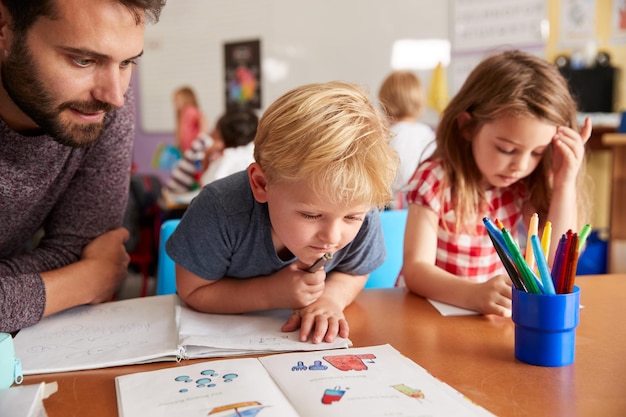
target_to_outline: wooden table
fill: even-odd
[[[626,416],[626,325],[622,322],[626,316],[626,275],[580,276],[576,283],[581,289],[581,302],[583,306],[577,331],[575,363],[566,367],[546,368],[524,364],[514,358],[514,326],[510,319],[488,316],[467,316],[443,317],[424,299],[399,289],[364,290],[346,312],[351,328],[351,338],[355,346],[368,346],[388,343],[472,400],[498,416],[604,416]],[[58,381],[59,391],[44,401],[49,417],[98,416],[117,416],[114,376],[181,365],[174,363],[156,363],[86,371],[30,376],[25,377],[25,384]],[[185,361],[182,365],[190,364],[198,361]]]

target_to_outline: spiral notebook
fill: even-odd
[[[197,312],[187,306],[174,294],[131,299],[95,305],[79,306],[46,318],[35,325],[21,330],[14,339],[16,356],[21,359],[24,375],[82,370],[160,361],[244,355],[276,352],[321,350],[348,347],[353,343],[347,338],[338,338],[332,343],[321,343],[299,342],[299,331],[285,333],[280,330],[282,325],[293,312],[289,310],[272,310],[258,313],[223,315]]]

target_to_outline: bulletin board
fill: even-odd
[[[457,92],[473,68],[488,55],[498,50],[511,49],[520,49],[538,56],[545,58],[545,52],[549,31],[547,12],[547,2],[543,0],[500,0],[496,2],[491,0],[451,0],[451,32],[452,54],[451,64],[452,80],[452,90]]]

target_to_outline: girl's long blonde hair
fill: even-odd
[[[472,71],[463,85],[444,111],[437,129],[436,138],[437,148],[433,156],[442,160],[445,176],[443,190],[451,186],[452,204],[456,214],[456,228],[475,223],[475,219],[484,210],[485,196],[480,184],[482,176],[472,155],[471,138],[483,125],[503,116],[534,117],[552,124],[578,129],[576,118],[577,104],[571,95],[566,81],[555,66],[539,58],[520,51],[513,50],[503,52],[486,58]],[[539,214],[539,218],[545,220],[548,212],[552,191],[551,172],[552,150],[551,145],[536,169],[528,176],[520,180],[520,184],[526,188],[528,198],[526,202]],[[578,213],[580,222],[586,219],[588,210],[586,206],[589,200],[586,196],[584,161],[578,176]],[[457,120],[466,111],[472,119],[461,129]]]

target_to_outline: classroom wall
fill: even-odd
[[[614,111],[619,112],[626,110],[626,93],[624,87],[624,71],[626,67],[626,39],[615,39],[611,22],[614,17],[613,12],[613,0],[595,0],[595,35],[586,39],[588,41],[595,42],[599,51],[607,51],[611,56],[612,65],[620,69],[620,74],[617,81],[616,96]],[[591,152],[588,156],[587,172],[592,179],[594,209],[592,213],[591,222],[595,229],[608,229],[610,220],[611,168],[612,164],[611,151],[607,150]],[[561,30],[562,10],[560,6],[564,0],[548,0],[548,8],[550,27],[550,36],[547,43],[546,54],[547,59],[552,62],[560,54],[571,55],[574,50],[580,47],[585,40],[572,43],[560,36]]]
[[[142,125],[142,98],[148,92],[162,91],[160,98],[150,98],[150,106],[161,105],[161,118],[169,118],[173,127],[173,109],[169,92],[186,80],[198,80],[201,105],[213,122],[223,110],[223,43],[260,37],[263,57],[271,57],[288,65],[291,70],[285,78],[271,81],[264,76],[262,87],[263,108],[288,89],[307,82],[342,79],[367,85],[374,94],[385,75],[390,71],[391,45],[396,38],[451,38],[453,0],[392,0],[378,2],[319,0],[313,3],[295,4],[290,0],[178,0],[167,5],[160,23],[147,29],[145,58],[163,52],[165,40],[184,36],[195,41],[177,43],[177,53],[165,61],[171,68],[159,68],[165,74],[158,85],[141,84],[141,71],[136,72],[131,84],[137,99],[137,129],[134,158],[140,172],[156,173],[164,180],[169,177],[169,171],[156,169],[151,165],[158,145],[174,143],[173,131],[154,131]],[[609,183],[611,160],[609,151],[601,151],[589,156],[588,171],[594,180],[594,210],[591,224],[598,228],[609,227]],[[595,15],[596,40],[599,50],[608,50],[616,67],[626,68],[626,42],[618,43],[611,36],[612,0],[596,0]],[[562,5],[573,2],[564,0],[546,0],[550,31],[545,47],[545,56],[551,62],[559,54],[570,54],[577,46],[560,36]],[[626,109],[623,74],[619,77],[616,111]],[[418,73],[427,87],[430,79],[430,70]],[[176,35],[161,37],[156,36],[162,27],[166,33],[176,28]],[[427,122],[436,123],[436,113],[429,112]],[[151,63],[146,59],[139,66]]]
[[[134,156],[139,172],[155,172],[165,178],[170,172],[155,170],[151,164],[155,151],[160,144],[173,142],[174,117],[171,94],[179,85],[190,84],[199,92],[200,104],[212,124],[224,110],[224,82],[223,43],[260,39],[263,65],[272,64],[285,70],[278,76],[272,76],[264,66],[261,89],[263,109],[289,89],[305,83],[333,80],[351,81],[366,86],[375,95],[381,82],[390,70],[392,44],[396,39],[448,38],[448,1],[414,0],[361,1],[357,0],[319,0],[315,2],[295,2],[288,0],[178,0],[165,6],[160,23],[146,27],[145,51],[132,83],[139,101],[137,134]],[[428,86],[430,71],[417,73]],[[436,123],[437,115],[433,112],[427,122]],[[148,107],[153,113],[148,120],[143,113]]]

